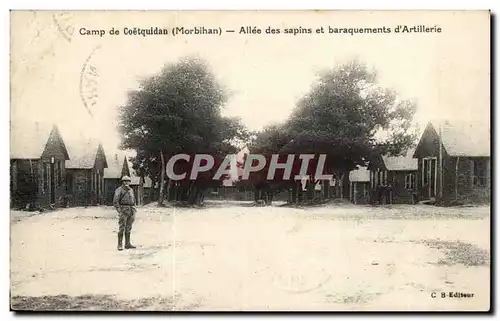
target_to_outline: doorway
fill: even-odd
[[[99,170],[97,170],[96,175],[96,193],[97,201],[96,199],[97,205],[100,205],[101,201],[101,178]]]
[[[429,199],[436,197],[437,181],[437,157],[428,157],[423,159],[422,168],[422,187],[423,191],[422,196]]]
[[[49,173],[50,181],[50,202],[51,204],[55,204],[56,203],[55,179],[55,164],[52,162],[50,165]]]

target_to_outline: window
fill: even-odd
[[[473,187],[485,187],[486,185],[486,162],[483,160],[479,159],[477,160],[471,160],[472,166],[472,183]]]
[[[429,179],[428,171],[429,173],[429,160],[427,159],[423,159],[423,172],[422,182],[425,187],[428,183]]]
[[[376,188],[379,184],[380,180],[379,179],[379,174],[378,170],[376,171],[371,171],[371,176],[370,174],[371,182],[371,186],[372,188]]]
[[[415,174],[411,173],[405,175],[405,189],[410,190],[414,190],[416,185],[416,179]]]

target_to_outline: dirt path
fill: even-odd
[[[273,207],[218,207],[200,210],[141,208],[134,228],[133,241],[140,247],[133,251],[116,252],[116,223],[114,211],[109,208],[74,208],[51,213],[26,217],[14,212],[11,233],[11,288],[14,309],[66,309],[199,310],[421,310],[488,309],[490,272],[489,263],[489,208],[444,209],[426,206],[396,206],[386,209],[351,206],[322,207],[307,210]],[[473,298],[431,298],[433,294],[443,292],[475,293]]]

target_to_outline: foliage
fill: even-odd
[[[212,155],[216,158],[223,158],[226,154],[236,152],[235,142],[247,140],[248,133],[238,118],[222,117],[222,108],[228,97],[227,92],[218,82],[210,69],[205,62],[196,58],[189,57],[180,60],[178,63],[168,64],[159,73],[141,81],[138,89],[129,92],[126,104],[120,108],[120,120],[119,127],[123,137],[122,142],[122,148],[136,149],[137,155],[133,160],[134,167],[142,175],[149,175],[159,181],[162,167],[161,154],[163,155],[163,167],[171,156],[180,153],[190,154],[203,153]],[[179,169],[182,164],[177,163],[175,168]],[[197,186],[207,186],[198,181]]]

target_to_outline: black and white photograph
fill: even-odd
[[[491,40],[491,12],[486,10],[434,11],[84,11],[14,10],[10,11],[10,311],[300,312],[411,312],[488,312],[491,308]]]

